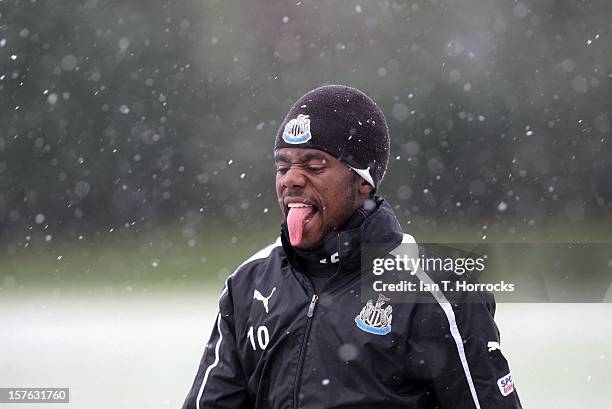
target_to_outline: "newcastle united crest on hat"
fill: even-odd
[[[291,144],[299,144],[304,143],[310,140],[312,136],[310,132],[310,120],[308,115],[299,114],[296,119],[291,119],[286,125],[282,137],[285,142]]]
[[[355,317],[355,321],[358,327],[364,331],[378,335],[386,335],[391,331],[392,311],[392,306],[388,305],[383,309],[382,307],[384,303],[390,301],[390,299],[379,293],[378,300],[374,306],[370,299],[359,314]]]

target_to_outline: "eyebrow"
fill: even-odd
[[[280,154],[275,156],[275,162],[284,162],[296,164],[301,164],[306,163],[312,160],[326,160],[325,156],[321,154],[317,153],[308,153],[304,155],[304,156],[297,160],[292,162],[287,156]]]

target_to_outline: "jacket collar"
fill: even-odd
[[[401,243],[403,236],[403,231],[393,211],[388,203],[384,198],[377,196],[374,199],[376,206],[374,210],[366,216],[360,224],[353,226],[351,222],[355,220],[355,214],[351,218],[345,228],[338,231],[333,231],[326,235],[319,246],[313,251],[304,251],[295,249],[290,243],[285,221],[281,227],[281,241],[284,252],[290,264],[298,271],[304,272],[304,256],[321,259],[326,258],[331,261],[331,256],[337,251],[341,272],[353,272],[359,270],[362,263],[364,267],[371,265],[370,261],[373,257],[378,257],[388,252]],[[355,212],[363,212],[365,209],[359,209]]]

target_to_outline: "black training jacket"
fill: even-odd
[[[507,363],[501,352],[499,333],[494,320],[495,303],[489,293],[467,294],[432,292],[424,302],[395,302],[396,293],[365,293],[361,272],[368,270],[362,260],[365,243],[378,243],[378,257],[393,251],[401,243],[413,242],[412,237],[403,233],[393,212],[385,200],[377,197],[377,208],[358,228],[340,233],[338,239],[339,270],[316,295],[310,280],[301,270],[295,253],[284,235],[240,265],[228,279],[219,299],[219,311],[211,337],[206,346],[192,387],[182,409],[290,409],[391,408],[414,409],[515,409],[521,406]],[[443,278],[419,274],[415,279],[436,282]]]

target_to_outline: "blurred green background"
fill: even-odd
[[[2,291],[25,286],[73,286],[79,283],[140,287],[155,283],[179,287],[191,280],[223,277],[244,258],[276,236],[280,220],[274,193],[272,150],[274,135],[291,103],[308,90],[326,83],[345,83],[363,90],[377,101],[385,113],[391,133],[391,161],[379,192],[392,204],[404,229],[422,242],[610,242],[607,224],[612,220],[612,173],[610,135],[612,60],[608,45],[612,7],[607,1],[495,1],[484,4],[473,0],[393,2],[389,1],[281,1],[228,3],[215,0],[178,2],[13,0],[0,3],[0,273]]]

